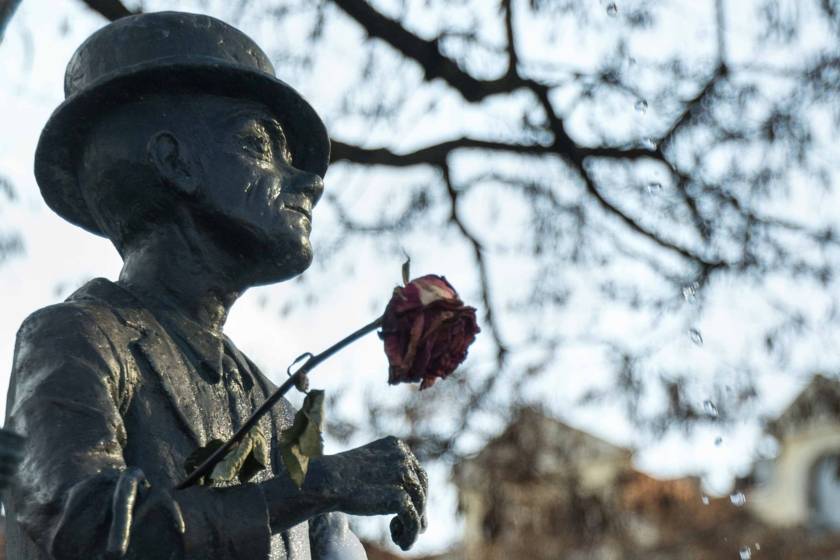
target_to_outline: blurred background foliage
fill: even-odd
[[[66,0],[55,5],[81,5],[104,22],[137,12],[167,9],[208,12],[246,30],[271,55],[280,77],[301,90],[323,116],[334,141],[326,194],[316,214],[318,262],[288,293],[261,296],[260,305],[291,321],[298,313],[330,312],[324,295],[337,283],[363,282],[376,275],[395,279],[405,251],[431,272],[455,275],[464,300],[478,306],[483,334],[462,372],[429,392],[365,393],[364,414],[347,414],[332,406],[329,433],[339,442],[353,442],[358,434],[391,433],[404,437],[423,460],[450,463],[472,453],[522,406],[534,406],[564,417],[572,407],[588,411],[590,425],[618,419],[643,440],[706,424],[721,430],[736,422],[759,422],[767,411],[764,398],[780,378],[836,369],[840,320],[837,279],[840,268],[836,141],[840,127],[840,3],[833,0],[492,0]],[[23,250],[21,233],[0,229],[0,257]],[[13,209],[15,186],[0,177],[2,211]],[[55,33],[67,33],[75,23],[69,16]],[[28,50],[39,48],[38,32],[29,34]]]

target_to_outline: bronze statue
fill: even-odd
[[[0,490],[7,488],[11,483],[17,471],[18,466],[22,458],[23,444],[23,438],[11,430],[0,429]]]
[[[8,557],[13,560],[87,560],[103,558],[170,559],[365,559],[359,540],[349,531],[345,515],[395,514],[391,536],[402,548],[409,548],[425,525],[426,474],[408,448],[396,438],[385,438],[345,453],[313,459],[301,490],[290,481],[279,456],[277,439],[295,413],[286,401],[259,425],[271,443],[271,465],[251,482],[172,489],[185,475],[185,458],[212,439],[226,439],[274,387],[222,332],[229,308],[248,287],[291,279],[310,266],[312,211],[321,194],[329,157],[329,142],[323,123],[302,96],[276,77],[267,56],[246,35],[216,19],[202,15],[168,12],[127,17],[103,28],[81,45],[66,68],[65,99],[45,125],[36,154],[35,173],[46,203],[68,221],[111,240],[125,261],[118,282],[94,279],[62,303],[39,310],[26,319],[18,334],[8,405],[7,426],[25,437],[23,458],[16,480],[4,497],[8,515]]]

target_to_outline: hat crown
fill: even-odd
[[[266,54],[245,34],[233,27],[217,19],[206,15],[178,12],[157,12],[126,17],[116,21],[93,34],[77,49],[67,66],[64,85],[65,97],[69,97],[113,75],[141,65],[201,62],[207,64],[231,65],[275,76],[275,71]]]

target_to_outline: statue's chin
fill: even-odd
[[[253,286],[269,284],[288,280],[304,272],[313,262],[313,252],[309,236],[309,228],[294,227],[297,224],[256,223],[233,219],[228,216],[215,215],[215,219],[208,227],[216,244],[240,263],[245,283]]]
[[[306,243],[292,247],[287,247],[285,251],[275,248],[272,255],[263,255],[263,259],[259,262],[253,282],[254,285],[262,285],[286,281],[299,275],[309,268],[313,260],[313,253],[310,243],[306,239]]]

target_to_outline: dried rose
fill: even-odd
[[[389,362],[389,384],[421,381],[420,390],[431,387],[437,379],[449,376],[466,357],[468,348],[480,330],[477,324],[475,308],[464,305],[453,288],[443,276],[427,275],[408,282],[404,287],[396,287],[384,313],[380,336],[383,340],[385,352]]]

